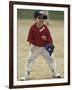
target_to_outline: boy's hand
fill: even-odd
[[[43,47],[48,51],[50,56],[51,56],[53,52],[55,47],[54,46],[53,44],[48,44]]]
[[[29,42],[29,45],[31,45],[31,42]]]
[[[44,36],[40,37],[44,40],[46,40],[46,36]]]

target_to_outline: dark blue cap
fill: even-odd
[[[35,18],[36,18],[41,15],[43,16],[43,19],[47,19],[48,18],[44,11],[42,10],[37,10],[36,12],[35,10],[34,17]]]

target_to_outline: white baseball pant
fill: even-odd
[[[23,75],[27,76],[28,72],[30,72],[33,64],[38,55],[42,55],[46,61],[50,68],[53,73],[56,73],[56,61],[54,59],[53,55],[49,56],[49,54],[47,50],[46,51],[44,47],[40,47],[33,45],[31,49],[30,56],[29,54],[28,60],[25,66],[25,74]]]

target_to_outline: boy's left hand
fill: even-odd
[[[53,52],[55,47],[54,46],[53,44],[48,44],[43,47],[48,51],[50,56],[51,56]]]

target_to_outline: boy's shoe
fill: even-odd
[[[29,76],[30,72],[28,71],[24,73],[26,74],[22,77],[21,78],[20,80],[22,81],[27,80],[29,80]]]
[[[29,77],[28,76],[24,76],[23,78],[22,76],[20,80],[22,81],[29,80]]]
[[[61,78],[61,75],[59,73],[55,73],[53,76],[53,78]]]

